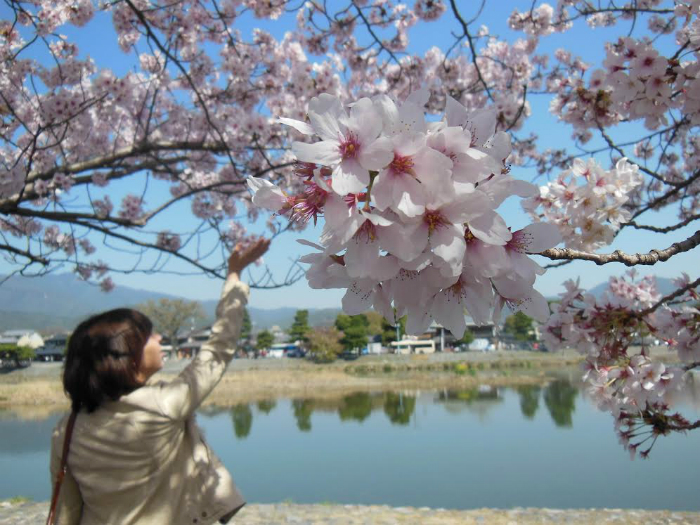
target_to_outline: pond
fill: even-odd
[[[497,388],[484,386],[470,390],[376,393],[357,393],[334,399],[282,399],[226,408],[206,407],[197,416],[209,442],[231,472],[249,502],[265,503],[289,500],[299,503],[325,502],[456,508],[507,508],[515,506],[565,508],[609,507],[690,510],[700,510],[700,431],[659,439],[648,460],[630,460],[613,433],[611,416],[598,411],[575,384],[562,377],[544,387]],[[48,475],[48,437],[60,414],[37,420],[22,420],[0,412],[0,500],[18,495],[46,501],[51,496]],[[685,400],[683,408],[696,418],[700,415],[698,400]]]

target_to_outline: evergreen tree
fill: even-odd
[[[263,350],[269,348],[273,344],[274,340],[274,336],[267,330],[262,331],[257,334],[256,348],[258,350]]]
[[[250,339],[252,327],[252,324],[248,309],[244,308],[243,318],[240,336],[240,341],[247,341]]]
[[[368,343],[367,331],[369,326],[369,322],[366,316],[362,314],[351,316],[343,314],[339,314],[336,319],[336,327],[343,332],[343,337],[339,340],[345,350],[351,350],[363,347]]]
[[[309,312],[305,309],[301,310],[297,310],[295,314],[294,320],[288,332],[291,340],[293,342],[300,340],[304,342],[309,341],[307,336],[310,329],[308,322]]]
[[[535,336],[533,323],[533,319],[519,311],[510,316],[506,320],[504,326],[504,333],[512,335],[516,340],[525,342],[535,340]]]
[[[382,338],[382,345],[387,346],[392,342],[396,341],[397,331],[396,326],[390,323],[383,319],[382,322],[382,330],[381,334]],[[399,319],[399,339],[405,334],[406,316],[404,316]]]

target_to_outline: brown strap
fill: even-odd
[[[74,424],[77,416],[77,412],[72,411],[66,427],[63,449],[60,466],[54,487],[49,515],[48,514],[46,525],[54,525],[55,521],[55,514],[60,488],[67,469],[67,461]]]

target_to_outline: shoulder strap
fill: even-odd
[[[66,428],[62,454],[60,467],[57,476],[53,491],[50,510],[47,520],[46,525],[53,525],[55,522],[55,514],[60,488],[67,469],[67,461],[74,424],[78,413],[72,410]]]

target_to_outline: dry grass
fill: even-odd
[[[442,388],[468,388],[483,384],[498,386],[530,384],[541,384],[548,381],[543,371],[514,375],[503,372],[485,371],[468,375],[460,375],[451,371],[443,372],[412,370],[380,374],[360,375],[335,368],[326,369],[306,370],[248,370],[225,375],[205,403],[226,406],[280,397],[311,397],[316,398],[333,397],[359,391],[372,392]],[[0,384],[0,409],[15,412],[20,416],[39,417],[54,411],[67,409],[69,405],[59,380],[42,379]],[[162,380],[168,380],[174,376],[163,375]]]

